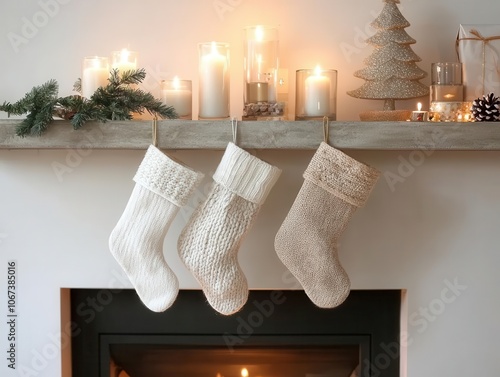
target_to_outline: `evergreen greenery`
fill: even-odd
[[[135,87],[145,79],[146,74],[144,69],[121,72],[115,69],[111,71],[108,84],[104,87],[99,87],[89,99],[76,95],[64,97],[58,97],[58,83],[53,79],[40,86],[35,87],[21,99],[14,103],[4,102],[0,107],[0,111],[4,111],[11,115],[27,115],[16,130],[16,134],[23,137],[29,135],[39,136],[46,130],[54,119],[54,116],[70,120],[74,129],[78,129],[89,121],[105,122],[109,120],[132,120],[132,113],[142,114],[146,111],[157,117],[170,119],[179,118],[174,108],[164,104],[149,93]],[[81,81],[79,78],[74,86],[74,91],[81,92]]]

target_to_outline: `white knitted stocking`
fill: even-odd
[[[163,258],[163,242],[167,231],[179,208],[184,205],[195,188],[203,177],[203,174],[194,171],[172,160],[151,144],[134,178],[135,186],[124,211],[109,239],[109,247],[112,254],[124,270],[129,278],[142,302],[152,311],[160,312],[165,310],[172,305],[178,294],[178,280]]]
[[[275,246],[278,257],[303,286],[305,292],[314,304],[323,308],[332,308],[341,304],[347,297],[350,291],[350,280],[339,260],[337,252],[337,242],[348,223],[355,210],[366,202],[379,176],[378,171],[355,160],[323,142],[316,152],[303,175],[305,180],[288,214],[276,235]]]
[[[213,177],[215,182],[207,198],[195,211],[179,237],[178,244],[179,255],[186,266],[199,282],[210,305],[218,312],[227,315],[237,312],[247,301],[248,293],[247,281],[237,261],[237,255],[241,242],[254,221],[261,206],[281,173],[279,169],[251,155],[230,142]]]

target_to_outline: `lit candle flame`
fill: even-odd
[[[172,84],[174,88],[174,89],[178,90],[180,87],[180,81],[178,77],[179,76],[175,76],[173,79],[173,84]]]
[[[262,42],[264,35],[264,31],[262,27],[263,26],[257,26],[255,30],[255,35],[256,41]]]
[[[125,48],[121,50],[120,57],[120,62],[123,63],[128,63],[129,59],[130,52]]]
[[[417,105],[417,110],[420,111],[421,111],[422,107],[422,103],[419,102]]]
[[[96,57],[94,58],[92,63],[94,68],[101,68],[101,62],[98,56],[94,56]]]
[[[320,76],[321,74],[321,69],[319,65],[317,65],[315,69],[315,72],[316,76]]]
[[[246,368],[242,368],[241,372],[241,376],[244,377],[248,377],[249,374],[247,369]]]
[[[216,42],[214,41],[212,41],[211,48],[211,53],[214,55],[218,55],[218,51],[217,49]]]

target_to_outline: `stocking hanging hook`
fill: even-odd
[[[157,129],[157,116],[155,115],[152,121],[152,144],[156,147],[158,146]]]
[[[324,116],[323,119],[323,132],[324,142],[327,144],[329,144],[329,118],[326,116]]]
[[[236,146],[237,145],[238,133],[238,121],[236,117],[234,117],[231,119],[231,123],[233,142]]]

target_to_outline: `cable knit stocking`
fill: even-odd
[[[323,142],[314,155],[303,175],[305,180],[290,210],[276,236],[275,247],[278,256],[303,287],[305,292],[314,304],[322,308],[332,308],[341,304],[347,297],[350,291],[350,279],[340,263],[337,252],[337,242],[356,209],[365,203],[379,176],[378,171],[355,160]]]
[[[261,206],[281,173],[279,169],[251,155],[230,142],[213,177],[215,182],[207,198],[195,211],[180,236],[178,243],[179,254],[183,262],[199,282],[210,305],[220,313],[227,315],[237,312],[247,301],[248,293],[247,281],[237,261],[237,255],[241,242],[254,221]]]
[[[167,231],[171,223],[181,206],[185,205],[189,197],[204,175],[194,171],[172,160],[151,144],[134,178],[135,186],[124,211],[116,226],[110,235],[109,244],[110,251],[126,273],[143,303],[152,311],[159,312],[166,310],[176,299],[178,292],[178,280],[163,258],[163,242]]]

